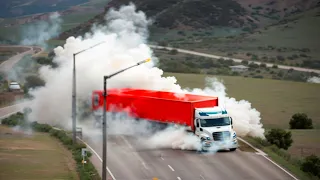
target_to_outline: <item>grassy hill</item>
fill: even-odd
[[[118,8],[123,5],[127,5],[131,2],[135,4],[138,10],[145,12],[148,17],[153,19],[154,23],[151,28],[152,40],[158,40],[157,35],[169,39],[175,39],[171,32],[175,34],[179,31],[181,36],[194,36],[200,29],[206,32],[207,35],[220,37],[221,36],[236,35],[272,24],[278,22],[286,17],[310,10],[320,4],[320,0],[285,0],[281,1],[265,0],[217,0],[215,1],[207,0],[130,0],[111,0],[107,5],[106,10],[113,8]],[[73,34],[78,35],[84,34],[90,27],[94,23],[100,24],[104,22],[104,15],[102,14],[85,24],[64,33],[60,38],[63,39]]]
[[[254,60],[273,63],[313,68],[318,69],[320,68],[320,43],[317,37],[320,30],[320,7],[315,7],[315,8],[286,17],[276,23],[254,30],[249,30],[245,33],[238,35],[219,37],[208,35],[208,31],[198,31],[196,36],[190,37],[175,33],[176,39],[165,39],[166,43],[168,43],[172,46],[179,47],[226,56],[250,60]]]

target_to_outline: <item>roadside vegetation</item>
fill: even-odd
[[[266,132],[266,139],[247,137],[245,138],[257,147],[264,151],[273,159],[284,167],[291,171],[301,179],[320,179],[320,157],[314,154],[309,155],[305,157],[294,157],[287,151],[294,141],[293,141],[291,132],[284,129],[277,128],[275,129],[271,129]],[[312,119],[307,116],[306,114],[302,113],[298,113],[293,115],[291,119],[289,124],[291,129],[312,129]]]
[[[2,124],[12,128],[18,128],[25,132],[32,131],[38,132],[40,133],[44,133],[44,136],[49,135],[58,139],[72,154],[73,159],[76,164],[76,168],[75,168],[78,173],[80,180],[99,180],[101,179],[97,171],[92,164],[89,159],[92,154],[88,151],[86,159],[87,163],[83,165],[82,162],[81,148],[86,148],[85,144],[77,142],[76,144],[73,144],[71,136],[68,132],[61,130],[54,129],[54,128],[47,124],[41,124],[37,122],[33,122],[27,121],[27,116],[22,113],[17,113],[9,117],[2,120]],[[77,179],[79,178],[74,178],[68,177],[63,179]],[[36,159],[37,154],[33,155]],[[48,178],[53,178],[52,176]],[[28,165],[25,166],[28,167]]]

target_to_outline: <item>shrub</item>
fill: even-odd
[[[264,63],[261,63],[260,66],[262,68],[266,68],[268,66]]]
[[[260,145],[262,145],[259,147],[265,147],[270,146],[270,143],[265,139],[263,139],[259,137],[254,137],[253,139]]]
[[[258,56],[253,54],[251,57],[252,60],[258,60],[260,58]]]
[[[304,160],[301,165],[301,170],[302,170],[320,178],[320,158],[318,156],[314,155],[309,155],[311,156],[307,156]]]
[[[244,60],[240,62],[242,63],[240,64],[248,65],[250,63],[246,60]]]
[[[297,113],[293,115],[289,123],[290,127],[290,129],[312,129],[313,127],[312,123],[312,119],[308,117],[305,113]]]
[[[267,139],[269,143],[276,145],[278,148],[282,148],[286,150],[290,147],[293,142],[291,135],[291,133],[289,130],[288,132],[282,129],[271,129],[266,135],[266,139]]]
[[[40,77],[32,75],[33,76],[30,76],[26,77],[26,81],[25,86],[27,88],[33,88],[43,86],[45,85],[45,81],[40,78]]]
[[[282,61],[286,60],[285,59],[283,56],[279,55],[277,56],[277,60]]]
[[[259,65],[255,63],[251,63],[248,65],[250,69],[254,69],[259,68]]]
[[[175,55],[179,52],[175,49],[171,49],[173,50],[170,50],[169,54],[174,55]]]
[[[255,75],[257,76],[253,76],[253,78],[259,78],[261,79],[265,78],[261,75]]]
[[[271,145],[270,148],[270,149],[278,155],[284,158],[285,160],[290,161],[291,157],[291,155],[286,151],[282,149],[279,149],[279,147],[275,145]]]

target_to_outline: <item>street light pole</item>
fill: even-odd
[[[103,43],[105,43],[105,41],[103,41],[90,47],[73,54],[73,72],[72,95],[72,124],[73,140],[73,144],[77,143],[76,142],[76,114],[77,116],[76,109],[76,66],[75,62],[76,55],[77,55],[99,45]]]
[[[73,140],[73,144],[76,144],[76,75],[75,58],[76,54],[73,54],[73,79],[72,96],[72,124]]]
[[[151,60],[149,57],[148,59],[141,61],[136,64],[121,70],[114,73],[110,75],[106,76],[103,77],[103,91],[104,103],[103,108],[104,106],[103,113],[103,120],[102,124],[103,132],[103,158],[102,175],[102,180],[106,180],[106,171],[107,165],[106,167],[107,151],[107,139],[106,120],[107,102],[107,79],[111,78],[112,77],[129,69],[139,65],[150,61]]]

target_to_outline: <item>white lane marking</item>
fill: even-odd
[[[149,169],[148,168],[146,164],[143,160],[136,152],[132,151],[132,152],[137,159],[141,162],[145,169]],[[125,137],[121,136],[120,136],[128,146],[130,149],[135,149],[133,147]]]
[[[273,161],[267,157],[263,155],[262,156],[268,160],[282,170],[292,177],[293,179],[298,180],[300,179],[298,179],[293,175],[277,164]]]
[[[200,174],[201,179],[204,180],[206,179]]]
[[[250,143],[239,137],[237,138],[242,141],[257,151],[259,152],[255,154],[257,154],[260,155],[272,163],[280,169],[290,176],[295,180],[300,180],[297,178],[289,172],[273,161],[269,158],[268,158],[266,153],[265,153],[261,150],[254,147]]]
[[[169,165],[168,166],[172,171],[176,171]]]
[[[237,137],[237,138],[252,148],[259,153],[255,153],[263,156],[268,155],[265,153],[261,150],[257,148],[256,148],[248,142],[243,139],[239,137]]]
[[[84,143],[98,158],[102,163],[102,159],[96,151],[89,145],[84,141],[78,137],[77,138],[77,139]],[[111,172],[109,168],[107,166],[106,168],[107,170],[113,180],[117,180],[116,179],[112,173]],[[62,129],[54,127],[53,128],[54,129],[59,130],[63,130]]]
[[[78,139],[84,143],[98,158],[102,163],[102,159],[94,149],[81,139],[78,137],[76,138]],[[111,172],[109,168],[107,166],[106,168],[107,170],[113,180],[117,180],[116,179],[112,173]]]
[[[176,178],[179,180],[181,180],[181,178],[179,177]]]
[[[145,169],[149,169],[148,168],[144,162],[141,164],[143,165]]]
[[[164,159],[161,155],[161,159],[164,160]]]

